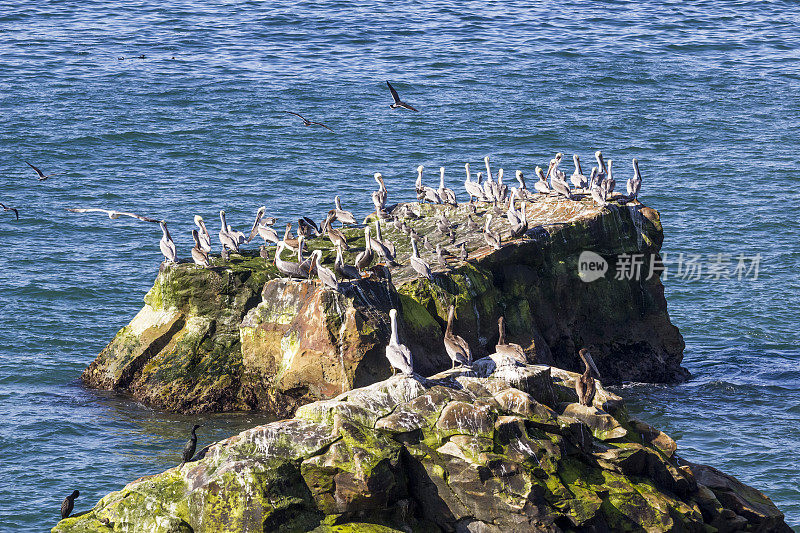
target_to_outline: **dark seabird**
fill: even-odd
[[[358,268],[354,266],[346,264],[344,261],[341,246],[336,246],[337,254],[334,265],[334,271],[341,277],[346,280],[357,279],[361,279],[361,274]]]
[[[56,174],[46,175],[38,168],[29,163],[30,162],[25,161],[27,165],[33,169],[37,174],[38,176],[38,181],[43,181],[49,178],[59,175],[60,174]]]
[[[191,250],[191,255],[195,264],[209,269],[211,266],[209,259],[208,254],[201,244],[198,229],[192,229],[192,235],[194,242],[194,246]]]
[[[579,355],[583,361],[585,368],[584,373],[576,380],[575,388],[580,405],[591,406],[596,392],[595,379],[590,375],[593,371],[599,380],[601,376],[587,348],[583,348],[579,351]]]
[[[303,126],[317,125],[321,126],[327,129],[332,132],[334,131],[326,125],[322,123],[318,122],[310,121],[302,116],[300,114],[288,111],[282,111],[285,113],[294,115],[302,119],[303,121]]]
[[[370,228],[367,224],[364,229],[365,241],[365,250],[356,256],[355,263],[357,268],[362,271],[369,267],[373,259],[374,255],[371,245],[370,236]]]
[[[398,108],[403,108],[408,109],[414,111],[419,111],[407,103],[401,101],[397,92],[387,80],[386,82],[387,86],[391,92],[394,102],[389,107],[393,109]]]
[[[498,320],[499,338],[495,349],[495,353],[509,356],[521,362],[526,363],[527,358],[523,349],[519,344],[509,343],[506,341],[505,320],[502,316]]]
[[[410,349],[406,346],[400,343],[398,338],[397,315],[397,309],[390,309],[391,333],[390,340],[386,348],[386,357],[392,368],[392,374],[399,370],[402,374],[409,375],[413,374],[413,361]]]
[[[193,457],[195,452],[197,442],[196,429],[197,429],[203,426],[195,424],[191,431],[191,436],[189,440],[184,447],[182,454],[182,461],[178,468],[181,469],[185,463],[190,461]]]
[[[453,333],[453,321],[455,314],[455,308],[452,304],[449,309],[447,325],[444,336],[444,344],[447,352],[452,361],[452,369],[458,363],[462,366],[467,366],[471,365],[472,359],[472,354],[468,343],[461,337]]]
[[[0,207],[2,207],[4,211],[11,211],[15,214],[16,218],[17,221],[19,218],[18,210],[16,208],[10,207],[7,206],[1,203],[0,202]]]
[[[61,507],[61,518],[63,519],[68,518],[72,511],[74,507],[74,501],[79,495],[79,490],[75,490],[63,500]]]

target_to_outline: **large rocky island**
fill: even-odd
[[[605,384],[626,380],[670,382],[688,377],[681,363],[684,340],[669,319],[658,269],[650,269],[664,239],[658,213],[636,202],[596,207],[592,203],[543,197],[529,203],[527,236],[506,242],[499,251],[486,245],[480,231],[467,230],[469,216],[481,225],[494,208],[482,204],[473,215],[467,206],[397,205],[391,213],[404,215],[405,229],[383,221],[383,234],[396,244],[398,266],[378,266],[361,280],[341,284],[338,292],[326,288],[317,280],[287,280],[257,254],[233,254],[227,262],[217,258],[211,270],[184,263],[165,265],[145,299],[145,307],[112,341],[83,374],[85,384],[129,393],[150,406],[177,411],[263,410],[285,418],[207,446],[185,465],[139,479],[105,497],[90,511],[61,521],[53,532],[414,531],[502,532],[513,531],[790,531],[778,509],[762,493],[713,468],[684,461],[671,437],[628,415],[623,400],[599,384],[592,405],[580,405],[575,389],[580,347],[590,347]],[[389,335],[388,310],[400,311],[400,340],[412,349],[415,374],[392,376],[384,351]],[[449,305],[457,307],[455,330],[471,344],[476,360],[471,367],[452,368],[442,340]],[[430,250],[420,250],[434,269],[433,279],[422,278],[409,267],[411,228],[433,245],[446,244],[452,254],[442,266]],[[588,249],[612,264],[609,274],[589,283],[579,278],[578,255]],[[524,347],[526,362],[494,353],[500,315],[506,318],[510,340]],[[616,257],[643,253],[642,277],[614,276]],[[323,264],[331,265],[334,255],[330,242],[319,237],[308,241],[309,250],[322,249]],[[349,229],[347,262],[364,246],[363,229]],[[455,227],[455,245],[436,228],[435,216],[443,211]],[[470,258],[462,262],[455,246],[465,243]],[[492,228],[507,230],[507,223],[496,216]]]

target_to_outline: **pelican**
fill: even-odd
[[[337,256],[334,265],[334,269],[337,274],[344,279],[361,279],[361,274],[355,266],[345,264],[344,261],[341,247],[337,246]]]
[[[546,195],[550,193],[551,189],[546,180],[546,177],[541,167],[537,166],[535,170],[536,175],[537,173],[538,181],[534,183],[534,189],[538,192]]]
[[[471,215],[468,215],[466,220],[465,227],[466,231],[469,232],[479,229],[480,226],[473,220]]]
[[[80,213],[99,212],[107,214],[110,219],[116,219],[122,216],[126,216],[149,222],[160,223],[160,220],[138,215],[133,213],[96,208],[67,208],[66,210],[70,212]]]
[[[513,195],[515,192],[518,199],[522,200],[527,200],[531,198],[531,193],[527,188],[524,176],[521,170],[515,170],[515,178],[519,184],[519,188],[513,187],[510,189]]]
[[[413,269],[418,273],[429,280],[433,279],[432,273],[430,267],[427,262],[421,259],[418,251],[416,241],[412,239],[411,242],[412,250],[412,254],[410,258],[410,263]]]
[[[211,268],[207,252],[202,245],[199,237],[199,233],[197,229],[192,229],[192,236],[195,244],[191,251],[192,258],[195,264],[207,268]]]
[[[437,192],[442,202],[454,205],[458,204],[455,193],[452,189],[445,187],[444,181],[445,167],[440,167],[440,183],[439,188]]]
[[[257,228],[257,232],[259,236],[263,239],[265,246],[269,242],[276,244],[280,241],[280,239],[277,233],[273,228],[268,225],[263,224],[259,224]]]
[[[642,180],[639,168],[637,159],[635,157],[632,161],[634,172],[634,177],[627,180],[627,192],[629,200],[636,199],[638,196],[641,186]]]
[[[397,265],[393,251],[382,241],[381,236],[380,222],[377,218],[375,222],[376,228],[376,236],[374,237],[370,236],[370,246],[374,252],[377,252],[382,257],[391,265]]]
[[[223,248],[227,248],[233,251],[239,252],[239,245],[238,240],[233,237],[229,232],[229,227],[227,224],[224,210],[220,210],[221,229],[219,233],[219,240]]]
[[[612,170],[612,166],[613,160],[609,159],[607,162],[607,177],[603,181],[601,186],[604,190],[605,198],[611,197],[615,187],[615,181],[613,177]]]
[[[346,211],[342,209],[341,204],[340,198],[337,194],[335,197],[335,207],[336,205],[335,214],[336,220],[341,221],[342,225],[347,224],[356,224],[356,221],[352,213],[353,212]]]
[[[317,276],[325,286],[335,291],[339,291],[339,284],[333,272],[329,269],[321,265],[322,250],[315,250],[312,254],[313,262]]]
[[[375,181],[379,184],[379,190],[372,193],[372,197],[373,203],[376,209],[376,214],[378,214],[384,210],[388,195],[388,192],[385,186],[382,174],[378,173],[375,173],[374,176]]]
[[[605,193],[603,187],[599,185],[591,187],[590,192],[592,198],[596,204],[602,207],[607,204],[606,199]]]
[[[589,180],[589,189],[601,186],[600,185],[601,180],[599,177],[598,167],[594,166],[592,169]]]
[[[356,256],[355,265],[361,271],[365,270],[372,262],[374,255],[371,245],[370,232],[370,226],[365,226],[364,230],[365,242],[365,250]]]
[[[509,223],[513,226],[521,222],[520,215],[515,206],[516,190],[513,190],[510,199],[508,208],[506,213]],[[523,204],[524,207],[524,201]]]
[[[527,359],[524,351],[519,344],[511,343],[506,343],[505,319],[501,316],[498,320],[499,338],[496,346],[495,347],[495,353],[512,357],[520,362],[525,363]]]
[[[598,178],[601,182],[605,178],[606,174],[606,168],[601,151],[595,151],[595,157],[598,164]]]
[[[299,241],[299,237],[294,239],[291,234],[291,230],[292,224],[289,222],[287,222],[285,228],[284,236],[282,240],[286,246],[286,248],[292,251],[296,251],[298,246]]]
[[[317,236],[320,234],[320,230],[317,228],[316,224],[313,220],[308,217],[303,217],[298,219],[298,234],[307,237]]]
[[[277,268],[280,272],[290,278],[299,278],[303,279],[308,277],[308,271],[303,269],[299,263],[290,261],[286,261],[281,258],[282,253],[287,247],[285,242],[281,241],[278,245],[274,261]]]
[[[500,236],[491,231],[490,226],[492,215],[488,213],[487,217],[484,232],[485,241],[486,241],[488,245],[498,250],[501,249],[501,240]]]
[[[328,216],[323,224],[323,229],[334,246],[341,246],[346,251],[350,250],[343,232],[332,227],[332,221],[335,216],[335,210],[329,210]]]
[[[210,242],[210,235],[205,225],[203,218],[198,215],[194,215],[194,221],[199,229],[198,236],[200,249],[207,254],[211,252],[212,248]]]
[[[459,258],[462,262],[466,262],[468,259],[468,252],[466,248],[466,243],[462,242],[460,249]]]
[[[591,355],[587,348],[582,348],[579,352],[579,356],[583,361],[585,368],[584,373],[576,381],[575,388],[580,405],[591,406],[596,392],[595,380],[591,375],[592,371],[600,379],[600,374],[596,367]]]
[[[301,269],[310,277],[310,274],[314,273],[314,267],[313,254],[308,258],[304,259],[303,254],[305,237],[301,235],[298,238],[297,259]]]
[[[436,220],[436,226],[438,231],[443,235],[447,235],[450,231],[452,224],[449,219],[447,219],[444,215],[440,213]]]
[[[518,218],[517,222],[511,224],[511,238],[517,238],[522,236],[526,234],[528,230],[528,224],[526,212],[526,203],[522,201],[521,213],[518,213]]]
[[[570,180],[574,187],[579,188],[588,188],[588,181],[585,175],[582,174],[582,170],[580,164],[579,156],[577,154],[573,154],[573,159],[575,166],[575,170],[570,179]]]
[[[263,206],[258,209],[255,220],[246,241],[248,243],[254,238],[258,231],[258,227],[265,212],[266,208],[267,207]]]
[[[558,167],[562,154],[558,153],[555,159],[551,160],[550,179],[551,186],[557,193],[566,197],[572,200],[572,195],[569,186],[565,180],[564,174],[558,170]]]
[[[498,203],[501,203],[505,201],[508,195],[508,186],[503,183],[503,177],[504,173],[502,167],[498,171],[498,177],[497,181],[495,185],[495,196]]]
[[[175,245],[167,228],[166,221],[159,221],[162,231],[162,237],[160,241],[160,249],[167,262],[176,262],[177,257]]]
[[[424,167],[420,164],[417,168],[418,175],[415,184],[418,200],[422,197],[420,203],[427,201],[431,203],[438,204],[442,203],[442,199],[436,190],[422,184],[422,176]]]
[[[404,374],[409,375],[413,374],[413,362],[411,352],[407,346],[400,344],[398,339],[397,314],[397,310],[393,308],[389,312],[391,324],[391,334],[389,342],[386,348],[386,357],[392,367],[392,373],[395,374],[396,370]]]
[[[447,259],[446,261],[445,254],[446,250],[442,251],[441,244],[437,243],[436,247],[436,251],[437,259],[439,263],[443,268],[447,268],[448,266]]]
[[[449,309],[447,325],[444,335],[444,342],[445,348],[453,364],[452,369],[458,363],[463,366],[470,366],[472,362],[472,354],[468,343],[461,337],[453,333],[453,321],[455,314],[455,306],[451,305]]]
[[[466,190],[470,196],[470,202],[471,204],[474,200],[481,201],[484,196],[482,188],[479,182],[474,182],[471,180],[470,169],[469,163],[465,163],[466,177],[464,184]],[[478,175],[480,176],[480,172]]]

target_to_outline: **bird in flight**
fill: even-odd
[[[58,175],[58,174],[45,175],[40,169],[25,161],[28,166],[29,166],[37,173],[38,177],[38,181],[43,181],[51,177]]]
[[[8,207],[5,205],[1,203],[0,202],[0,207],[2,207],[4,211],[10,211],[14,212],[15,215],[17,220],[19,219],[18,209],[12,207]]]
[[[333,132],[333,130],[323,123],[311,121],[307,119],[301,115],[297,113],[288,111],[282,111],[285,113],[294,115],[302,119],[303,121],[303,126],[317,125],[321,126],[327,129],[332,132]]]
[[[97,208],[66,208],[67,211],[78,213],[99,212],[107,214],[110,219],[116,219],[122,216],[127,216],[148,222],[160,223],[160,220],[143,216],[128,212],[122,212]]]
[[[387,86],[391,92],[394,102],[389,107],[393,109],[398,108],[405,108],[414,111],[419,111],[407,103],[400,100],[399,96],[397,92],[387,80],[386,82]]]

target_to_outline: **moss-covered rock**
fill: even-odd
[[[325,290],[319,282],[281,279],[274,266],[251,251],[232,255],[228,262],[215,257],[212,270],[185,263],[164,265],[139,314],[121,330],[82,375],[89,386],[125,391],[151,406],[178,411],[265,410],[284,417],[303,404],[384,379],[391,373],[382,352],[389,336],[388,310],[393,307],[401,311],[401,339],[412,349],[416,371],[428,376],[451,365],[441,347],[448,306],[456,305],[455,331],[469,342],[476,358],[491,354],[498,339],[497,318],[505,315],[509,340],[523,346],[529,361],[578,370],[577,349],[588,345],[605,380],[672,381],[687,376],[680,364],[684,343],[677,329],[670,322],[657,269],[650,276],[651,257],[658,253],[663,237],[658,213],[635,202],[598,208],[590,202],[541,198],[528,204],[529,231],[525,237],[508,241],[500,251],[487,246],[480,232],[466,230],[467,215],[479,223],[494,207],[481,204],[472,215],[468,206],[400,205],[393,212],[407,212],[405,223],[420,235],[450,250],[446,268],[439,265],[434,253],[420,246],[422,256],[435,268],[433,280],[421,278],[409,267],[409,238],[392,223],[383,222],[384,237],[396,243],[398,264],[388,269],[391,281],[373,274],[356,282],[342,283],[340,292]],[[621,254],[643,254],[642,277],[633,280],[611,273],[592,283],[583,282],[578,271],[578,257],[583,250],[592,250],[612,262]],[[335,256],[330,242],[324,237],[307,240],[309,250],[323,250],[323,263],[330,266]],[[436,228],[435,214],[444,213],[456,227],[453,246]],[[349,262],[364,246],[362,229],[346,229],[351,250],[344,255]],[[491,228],[508,233],[508,223],[496,215]],[[464,243],[471,257],[465,262],[458,259],[457,247]]]
[[[53,532],[191,532],[302,531],[326,532],[391,531],[687,531],[789,531],[781,514],[765,495],[712,468],[683,462],[673,447],[662,448],[667,437],[651,427],[643,438],[640,422],[629,419],[622,400],[598,384],[597,401],[590,407],[560,401],[576,374],[544,366],[524,365],[506,357],[495,355],[475,362],[475,370],[452,369],[428,378],[401,375],[301,407],[294,418],[256,427],[208,447],[192,463],[135,481],[100,500],[91,511],[60,521]]]

